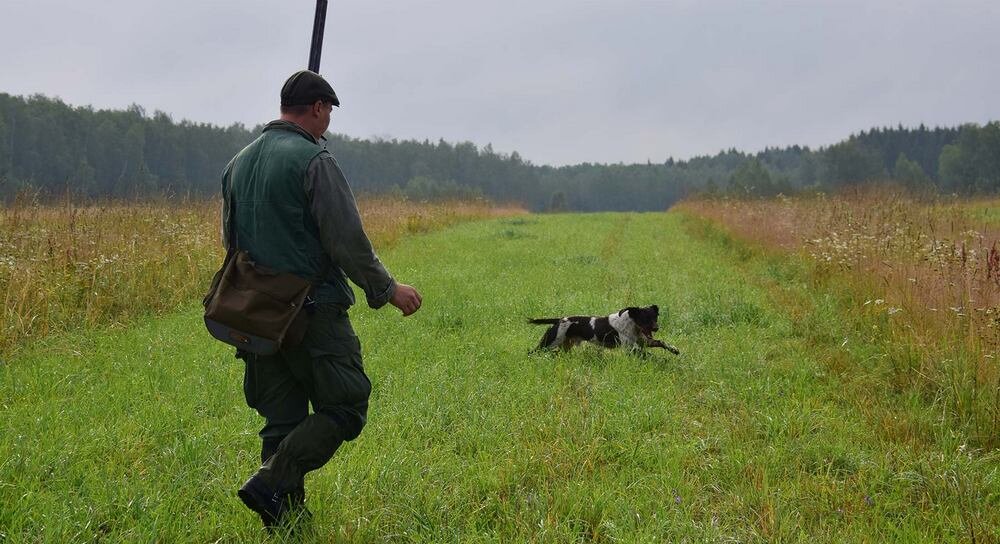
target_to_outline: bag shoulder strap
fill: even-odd
[[[228,190],[228,196],[224,194],[223,198],[228,200],[228,216],[225,227],[228,233],[228,244],[227,251],[238,251],[238,239],[237,230],[235,226],[236,201],[233,191],[231,175],[225,188]]]

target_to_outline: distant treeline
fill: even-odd
[[[515,153],[496,153],[490,145],[404,140],[362,140],[340,135],[331,135],[328,145],[358,192],[394,192],[418,199],[481,196],[497,200],[520,202],[534,210],[661,210],[691,193],[723,193],[758,196],[892,180],[918,188],[964,193],[1000,193],[1000,122],[954,128],[880,128],[854,135],[842,142],[818,150],[800,146],[769,148],[753,155],[732,149],[714,155],[644,164],[583,164],[561,167],[533,165]],[[156,194],[210,195],[218,192],[220,172],[229,159],[259,133],[260,127],[249,129],[239,124],[226,127],[175,120],[159,110],[151,115],[135,104],[125,110],[95,110],[90,107],[72,107],[59,100],[40,96],[23,97],[0,93],[0,199],[8,199],[27,187],[48,195],[70,193],[90,197],[137,197]]]

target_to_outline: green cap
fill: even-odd
[[[301,70],[291,75],[283,85],[280,96],[282,106],[310,105],[319,100],[330,102],[334,105],[339,107],[340,103],[332,87],[323,77],[316,73],[308,70]]]

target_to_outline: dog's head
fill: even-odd
[[[653,332],[658,331],[658,322],[659,310],[657,305],[650,305],[652,306],[642,308],[636,307],[630,307],[622,309],[618,315],[621,316],[627,313],[628,317],[632,320],[643,335],[647,337],[651,337]]]

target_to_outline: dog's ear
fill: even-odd
[[[643,309],[636,307],[626,307],[618,312],[618,315],[621,316],[626,313],[629,313],[630,317],[634,319],[637,314],[636,312],[641,312]]]
[[[650,307],[653,312],[658,315],[659,312],[658,307],[657,305],[653,305]]]

